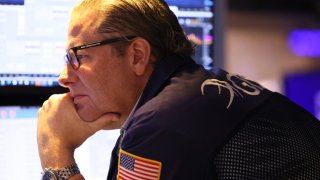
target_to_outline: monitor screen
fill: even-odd
[[[58,86],[57,78],[64,65],[65,46],[67,35],[67,29],[71,8],[78,0],[55,1],[51,0],[0,0],[0,62],[2,67],[0,69],[0,92],[9,91],[20,93],[25,92],[31,93],[35,91],[34,89],[28,90],[20,87],[52,87]],[[213,17],[213,9],[214,3],[210,0],[167,0],[172,11],[176,14],[188,37],[197,46],[195,57],[196,61],[208,68],[212,65],[213,57]],[[3,88],[9,86],[19,87],[13,89]],[[49,88],[39,88],[45,92]]]
[[[0,106],[0,163],[0,180],[23,179],[41,179],[41,171],[42,171],[39,158],[36,139],[37,117],[38,106]],[[120,133],[119,130],[109,130],[107,131],[99,131],[91,137],[75,151],[75,157],[82,174],[88,179],[93,180],[98,180],[105,179],[108,171],[111,154],[111,152]]]
[[[197,63],[202,65],[208,69],[212,68],[213,64],[213,53],[214,29],[213,25],[214,13],[213,14],[214,5],[213,1],[207,0],[196,0],[198,1],[192,0],[167,0],[169,6],[171,10],[175,13],[178,18],[180,24],[184,30],[188,38],[195,46],[196,50],[194,58]]]
[[[294,102],[303,107],[315,116],[320,120],[320,73],[319,71],[317,72],[313,72],[294,74],[287,75],[284,80],[285,82],[285,95]]]

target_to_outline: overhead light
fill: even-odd
[[[319,58],[320,56],[320,30],[302,29],[297,29],[290,32],[288,38],[288,45],[291,52],[295,55],[300,57]]]

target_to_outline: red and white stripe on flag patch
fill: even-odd
[[[132,154],[120,149],[118,165],[118,172],[117,179],[122,180],[159,180],[160,178],[161,169],[162,165],[161,162],[141,157]]]

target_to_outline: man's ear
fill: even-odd
[[[150,43],[146,40],[138,37],[137,39],[136,37],[130,45],[131,51],[132,52],[131,63],[130,61],[133,71],[137,74],[135,75],[141,76],[144,74],[147,68],[150,64],[151,58],[151,47]]]

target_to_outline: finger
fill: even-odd
[[[38,109],[43,111],[47,109],[48,105],[48,100],[47,100],[45,101],[44,101],[41,107],[41,108]]]

